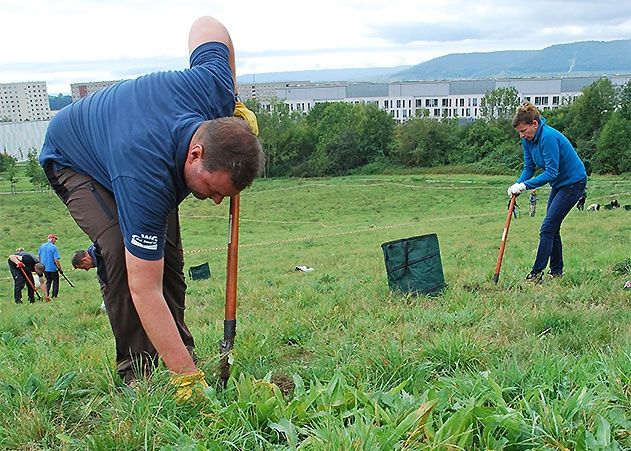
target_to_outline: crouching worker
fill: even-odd
[[[46,301],[50,301],[47,291],[44,275],[44,266],[32,254],[25,252],[23,248],[18,248],[15,254],[8,256],[8,264],[14,283],[14,301],[17,305],[22,303],[22,289],[27,285],[27,295],[30,303],[34,303],[36,289],[33,273],[36,273],[39,279],[39,286],[44,294]]]
[[[226,28],[213,17],[201,17],[194,22],[189,33],[190,69],[149,74],[134,80],[125,80],[82,99],[62,109],[53,119],[48,128],[40,159],[50,183],[79,226],[98,247],[105,267],[108,317],[115,337],[117,371],[126,384],[133,386],[135,380],[151,374],[159,356],[170,371],[179,396],[186,397],[192,384],[205,385],[204,374],[197,368],[193,338],[184,320],[186,287],[183,270],[184,264],[177,206],[190,194],[199,199],[209,199],[218,205],[226,197],[234,196],[251,184],[262,168],[264,156],[256,134],[258,130],[254,114],[237,101],[235,59],[232,42]]]
[[[73,268],[87,271],[93,268],[97,268],[97,276],[101,289],[103,300],[100,308],[106,313],[106,306],[105,301],[108,296],[107,285],[107,279],[105,266],[97,244],[91,244],[87,249],[77,250],[73,255],[71,262]]]
[[[536,107],[529,102],[524,102],[518,109],[513,119],[512,124],[522,140],[524,164],[522,173],[515,183],[508,188],[508,195],[518,195],[527,189],[535,189],[548,183],[552,186],[547,205],[547,211],[540,230],[540,239],[535,262],[526,280],[535,283],[541,283],[544,269],[550,263],[549,275],[553,277],[562,276],[564,268],[560,230],[562,222],[585,191],[587,176],[584,165],[569,141],[564,135],[547,124],[545,118],[541,117]],[[533,178],[537,166],[543,171]]]

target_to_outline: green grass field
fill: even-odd
[[[526,195],[519,200],[520,216],[512,222],[499,284],[491,283],[507,207],[506,189],[513,177],[420,174],[416,175],[258,181],[242,195],[239,263],[238,320],[233,377],[227,390],[207,389],[203,396],[186,404],[175,403],[164,367],[135,391],[125,388],[114,372],[114,343],[107,317],[99,310],[101,300],[95,272],[70,271],[71,253],[90,244],[53,193],[0,194],[2,225],[1,255],[9,256],[19,245],[34,253],[50,232],[56,233],[65,271],[76,289],[61,281],[60,298],[54,302],[16,305],[12,299],[12,281],[6,264],[0,265],[0,449],[241,450],[372,450],[413,449],[512,450],[533,449],[588,450],[631,449],[631,291],[622,290],[625,281],[631,278],[631,211],[571,212],[563,225],[565,276],[534,287],[522,281],[533,262],[549,189],[541,188],[537,216],[529,218]],[[223,328],[228,202],[220,206],[188,198],[180,208],[186,267],[208,261],[213,273],[209,280],[188,282],[187,322],[195,337],[201,366],[213,386]],[[381,242],[437,232],[448,290],[438,297],[409,297],[388,291]],[[617,198],[621,204],[631,204],[631,180],[595,177],[588,182],[588,204]],[[311,273],[295,272],[297,264],[315,268]]]

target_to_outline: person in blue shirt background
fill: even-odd
[[[57,235],[53,234],[49,234],[46,242],[41,245],[38,251],[39,261],[44,265],[45,271],[47,292],[49,293],[51,298],[55,298],[58,296],[59,286],[59,274],[63,273],[62,267],[60,261],[60,255],[56,243],[58,239]]]
[[[515,183],[508,188],[508,196],[518,195],[528,189],[535,189],[549,183],[551,187],[547,205],[547,212],[541,227],[539,244],[535,261],[525,280],[535,283],[541,283],[546,265],[550,265],[549,276],[554,277],[562,276],[564,268],[560,230],[562,222],[586,189],[587,175],[584,165],[569,140],[559,131],[548,125],[535,106],[526,101],[517,110],[511,124],[519,134],[522,142],[524,162],[522,173]],[[542,172],[535,177],[535,168],[541,168]]]
[[[172,381],[176,387],[194,384],[205,385],[204,373],[197,368],[193,337],[184,321],[186,285],[183,270],[184,264],[177,206],[190,194],[199,199],[210,199],[218,205],[226,197],[234,196],[251,184],[263,167],[264,155],[257,137],[258,127],[254,114],[238,101],[234,49],[228,31],[216,18],[205,16],[196,20],[191,27],[188,40],[190,69],[151,73],[133,80],[125,80],[81,99],[58,112],[49,125],[39,160],[52,187],[66,205],[77,224],[99,248],[107,277],[107,310],[116,343],[117,372],[128,386],[135,386],[135,380],[152,373],[159,356],[172,374]]]

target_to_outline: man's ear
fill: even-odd
[[[202,158],[204,151],[203,146],[200,144],[195,144],[190,147],[187,156],[187,162],[192,163]]]

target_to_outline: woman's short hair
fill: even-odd
[[[535,120],[540,121],[540,113],[534,105],[528,101],[524,101],[518,108],[512,120],[512,126],[516,127],[521,124],[531,124]]]

